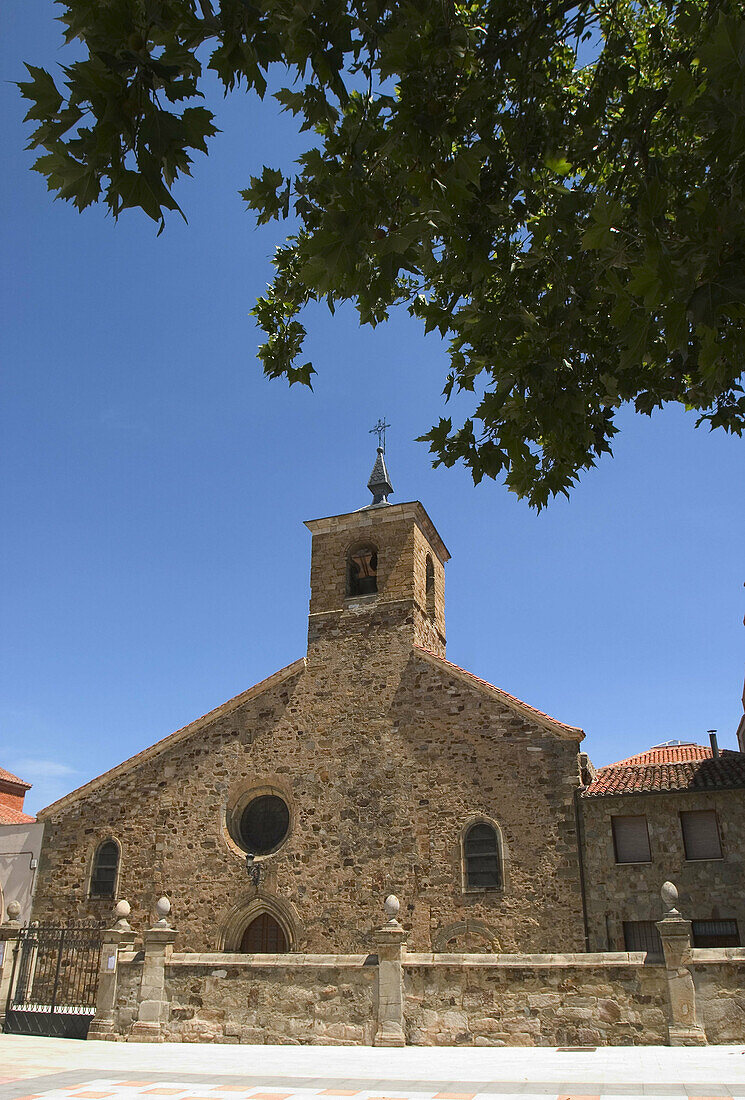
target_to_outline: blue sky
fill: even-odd
[[[178,193],[190,224],[173,217],[160,239],[144,214],[113,221],[97,208],[81,215],[48,195],[42,178],[31,172],[23,105],[10,81],[24,78],[23,61],[50,66],[66,61],[52,3],[5,0],[0,123],[6,166],[0,181],[3,252],[0,336],[3,536],[0,544],[3,620],[0,660],[0,763],[35,783],[26,803],[31,812],[299,657],[305,650],[310,538],[301,521],[364,506],[375,443],[367,431],[382,414],[390,421],[387,458],[398,501],[421,499],[450,549],[446,597],[449,659],[588,733],[585,747],[598,765],[670,738],[706,740],[706,729],[717,728],[722,746],[735,748],[745,650],[743,441],[692,427],[695,419],[676,408],[646,419],[624,411],[613,457],[585,476],[573,496],[537,515],[496,483],[474,486],[463,470],[432,470],[426,447],[413,441],[441,415],[446,348],[402,314],[376,331],[359,328],[352,310],[309,316],[309,349],[319,372],[314,393],[265,380],[255,356],[259,338],[248,311],[271,277],[270,258],[282,229],[255,226],[237,192],[263,164],[285,165],[301,147],[290,120],[267,103],[213,96],[222,132]]]

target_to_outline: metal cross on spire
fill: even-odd
[[[384,418],[379,418],[379,419],[375,426],[371,429],[369,434],[378,434],[378,444],[382,449],[383,453],[385,453],[385,433],[387,428],[391,426],[390,424],[386,423]]]

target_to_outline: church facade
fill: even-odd
[[[311,592],[306,656],[46,808],[38,816],[45,829],[32,915],[36,921],[109,920],[114,899],[128,899],[134,928],[149,927],[157,898],[168,895],[177,919],[180,951],[340,954],[359,950],[379,919],[381,897],[398,895],[410,952],[518,953],[647,951],[651,962],[663,952],[656,925],[660,885],[672,876],[692,925],[693,947],[739,949],[744,931],[745,753],[673,742],[596,771],[580,745],[585,735],[448,662],[445,655],[445,545],[421,503],[388,504],[390,484],[381,448],[369,483],[374,503],[358,511],[311,520]]]
[[[401,898],[409,951],[583,952],[586,944],[577,802],[581,781],[581,730],[562,723],[448,662],[445,656],[445,567],[450,554],[421,503],[388,504],[389,481],[381,449],[370,482],[374,504],[358,511],[311,521],[311,591],[307,654],[274,675],[42,811],[45,833],[33,915],[38,921],[110,916],[113,897],[130,901],[133,927],[146,927],[161,894],[171,897],[182,951],[350,952],[360,949],[360,929],[379,924],[380,898],[392,893]]]

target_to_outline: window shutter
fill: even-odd
[[[712,809],[702,811],[687,811],[680,814],[685,850],[687,860],[717,859],[722,857],[716,813]]]
[[[616,863],[633,863],[650,862],[651,858],[646,816],[617,816],[611,817],[616,858]]]

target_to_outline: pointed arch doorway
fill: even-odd
[[[262,912],[248,924],[243,933],[239,949],[240,953],[285,953],[288,949],[286,936],[282,928],[270,913]]]

